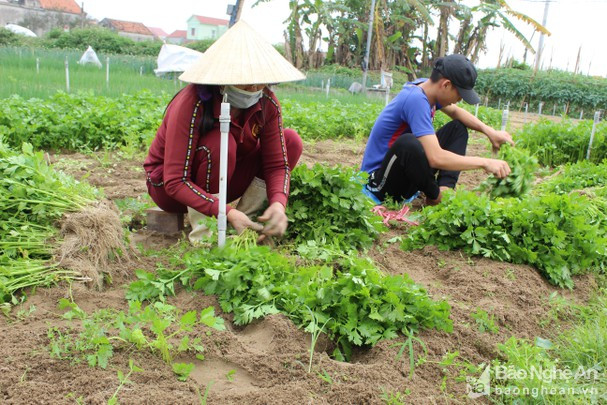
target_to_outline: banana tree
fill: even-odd
[[[550,33],[546,28],[530,17],[514,10],[507,4],[505,0],[481,0],[479,5],[471,8],[472,13],[480,13],[482,16],[467,39],[463,35],[461,48],[466,56],[470,57],[473,63],[477,61],[480,53],[486,49],[485,41],[489,29],[493,28],[502,27],[513,34],[528,50],[534,53],[535,51],[529,41],[516,27],[510,17],[513,17],[532,27],[535,31],[550,35]]]

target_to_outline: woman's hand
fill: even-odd
[[[240,211],[234,208],[232,208],[227,215],[227,220],[234,228],[240,235],[245,229],[249,228],[260,233],[264,228],[261,224],[251,221],[247,215]]]
[[[272,236],[279,236],[285,233],[288,223],[288,219],[285,213],[285,208],[280,202],[274,202],[266,209],[262,216],[258,217],[258,220],[265,223],[262,232],[264,234],[260,239],[263,240],[264,235]]]

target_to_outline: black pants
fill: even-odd
[[[424,192],[427,197],[433,199],[437,198],[439,194],[439,186],[454,188],[459,178],[459,171],[438,170],[431,168],[422,145],[412,133],[405,133],[396,140],[383,159],[381,167],[370,175],[368,189],[382,201],[389,195],[398,202],[411,197],[418,191]],[[440,145],[442,149],[464,156],[466,152],[468,137],[468,130],[460,121],[454,120],[439,129],[436,134]]]

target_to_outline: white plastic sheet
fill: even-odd
[[[30,37],[37,37],[37,35],[33,32],[27,28],[14,24],[6,24],[5,28],[14,33]]]
[[[177,72],[183,72],[192,64],[202,56],[201,52],[188,48],[172,44],[164,44],[161,49],[157,59],[158,68],[154,70],[155,74],[158,76],[168,73]]]
[[[88,64],[92,64],[100,68],[102,67],[102,65],[96,53],[91,46],[89,46],[80,59],[78,63],[82,65]]]

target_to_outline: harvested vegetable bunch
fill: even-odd
[[[512,147],[508,145],[503,145],[500,150],[499,158],[506,161],[509,165],[511,169],[511,173],[505,179],[500,179],[492,175],[485,180],[479,187],[480,191],[487,192],[492,198],[503,197],[519,197],[528,192],[531,188],[535,179],[534,174],[538,167],[537,159],[529,154],[526,150]]]
[[[11,150],[0,136],[0,303],[17,302],[15,294],[21,288],[40,285],[46,285],[65,277],[75,277],[77,273],[67,270],[60,270],[50,260],[58,244],[56,240],[58,232],[54,225],[65,213],[78,211],[95,201],[98,193],[95,189],[51,168],[46,162],[42,152],[34,152],[30,144],[23,144],[21,152]]]

